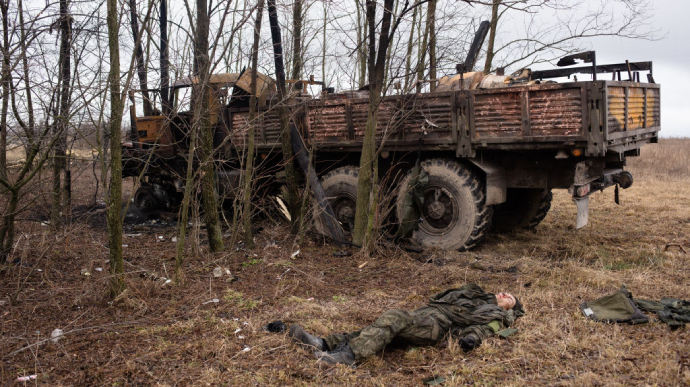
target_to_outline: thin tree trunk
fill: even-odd
[[[9,103],[10,89],[9,81],[11,81],[10,66],[9,39],[8,12],[8,4],[9,0],[0,0],[0,11],[2,14],[3,39],[2,46],[2,63],[0,77],[0,81],[2,84],[2,104],[0,120],[0,178],[7,179],[8,175],[7,170],[7,158],[6,154],[7,148],[7,119]],[[0,192],[4,192],[3,188]]]
[[[389,45],[386,54],[386,63],[385,67],[386,69],[384,77],[383,85],[388,85],[389,83],[389,73],[388,69],[390,69],[391,57],[393,45],[394,36],[393,36]],[[393,15],[397,15],[398,11],[398,7],[400,3],[398,0],[395,0],[395,9]]]
[[[14,221],[19,199],[19,194],[18,189],[12,189],[10,192],[10,199],[5,213],[2,218],[2,223],[0,226],[0,263],[5,263],[12,249],[14,238]]]
[[[24,23],[23,6],[23,0],[18,0],[21,40],[20,38],[21,52],[20,54],[23,66],[24,81],[27,105],[28,122],[28,126],[26,129],[26,133],[29,145],[26,149],[27,156],[34,141],[35,131],[35,122],[32,98],[32,89],[31,84],[29,81],[29,66],[27,57],[26,34]]]
[[[57,116],[54,122],[54,126],[55,134],[58,138],[54,149],[53,170],[53,199],[51,215],[52,226],[55,228],[60,228],[61,218],[64,210],[69,210],[63,204],[63,199],[67,198],[68,194],[63,194],[62,173],[66,168],[67,164],[66,155],[66,142],[68,121],[70,74],[70,53],[71,31],[71,16],[69,13],[69,5],[68,0],[60,0],[60,20],[59,24],[60,36],[59,63],[59,102],[57,108]],[[64,187],[69,186],[66,183]]]
[[[328,2],[323,2],[324,10],[323,32],[322,43],[323,41],[322,48],[322,61],[321,65],[322,69],[322,81],[324,86],[328,85],[326,77],[326,46],[328,18],[327,19],[328,13],[328,7],[327,9]]]
[[[301,39],[303,19],[302,11],[303,5],[303,0],[295,0],[293,7],[293,60],[292,74],[291,79],[300,79],[303,64],[302,55],[302,43]]]
[[[197,132],[196,126],[192,126],[190,136],[189,150],[188,150],[184,193],[178,221],[179,231],[176,247],[175,281],[179,284],[183,282],[183,278],[181,269],[184,259],[184,252],[188,217],[189,209],[194,187],[193,178],[194,155],[196,150]]]
[[[426,22],[424,32],[422,38],[421,46],[418,53],[418,60],[416,68],[417,74],[417,82],[416,89],[417,93],[420,93],[422,88],[422,82],[424,78],[424,72],[426,61],[426,57],[428,46],[429,28],[429,24]],[[422,18],[420,14],[420,24]]]
[[[406,57],[405,78],[404,91],[408,93],[410,85],[410,80],[412,76],[411,60],[412,54],[414,37],[414,33],[418,9],[420,7],[414,7],[412,21],[410,25],[410,31],[407,49]]]
[[[359,75],[358,86],[359,88],[363,87],[366,83],[367,69],[367,54],[365,41],[366,37],[365,30],[366,26],[362,21],[361,11],[359,5],[359,0],[357,0],[356,8],[357,12],[357,39],[358,46],[357,51],[357,55],[359,67]]]
[[[211,102],[212,94],[211,85],[207,82],[210,78],[210,65],[208,36],[209,32],[209,21],[207,0],[196,0],[197,13],[195,41],[195,74],[198,80],[197,89],[195,96],[195,104],[199,107],[194,109],[195,122],[200,126],[201,140],[200,157],[202,174],[201,178],[202,200],[210,250],[217,253],[223,249],[222,232],[218,211],[218,203],[214,188],[216,180],[215,167],[213,156],[213,128],[211,120]]]
[[[430,0],[428,4],[427,17],[427,24],[429,31],[429,76],[431,80],[430,83],[430,91],[433,92],[436,87],[436,82],[433,80],[437,79],[437,69],[436,46],[435,17],[437,0]]]
[[[285,83],[285,72],[284,68],[280,28],[278,22],[275,0],[268,0],[269,23],[271,31],[276,72],[276,80],[279,104],[278,108],[280,117],[281,127],[281,143],[287,183],[289,208],[291,216],[291,232],[294,236],[299,232],[300,218],[299,197],[297,192],[296,173],[293,161],[293,156],[289,126],[290,114],[286,102],[287,93]]]
[[[499,17],[498,10],[502,0],[493,0],[492,7],[492,11],[490,25],[489,40],[487,46],[487,51],[483,72],[487,74],[491,71],[493,59],[495,55],[494,51],[494,47],[496,35],[497,26]],[[467,71],[471,71],[474,69],[467,69]]]
[[[367,120],[362,150],[358,180],[357,204],[353,237],[353,243],[360,245],[367,251],[372,247],[373,239],[371,214],[373,214],[377,204],[377,198],[374,194],[376,190],[376,178],[374,174],[376,170],[376,151],[375,136],[377,127],[378,115],[386,69],[386,55],[391,38],[389,34],[391,26],[392,9],[394,0],[385,0],[378,49],[376,47],[375,35],[376,21],[376,0],[367,0],[367,23],[369,27],[369,46],[368,51],[370,96]]]
[[[147,87],[147,75],[146,64],[144,57],[141,39],[139,35],[138,19],[136,5],[136,0],[129,0],[130,12],[130,16],[131,20],[130,23],[135,46],[136,48],[136,53],[137,71],[140,83],[140,87],[143,97],[143,110],[144,116],[148,116],[152,115],[152,106]],[[166,0],[160,0],[163,2]]]
[[[255,137],[257,94],[257,79],[258,53],[260,38],[260,34],[264,4],[264,0],[259,0],[257,7],[257,14],[254,29],[254,40],[252,50],[252,60],[249,115],[249,124],[247,148],[247,156],[245,164],[244,178],[243,201],[242,207],[243,211],[244,237],[245,245],[251,248],[254,247],[251,216],[252,212],[251,202],[255,147]]]
[[[160,68],[161,76],[160,95],[163,115],[167,117],[171,111],[171,98],[169,90],[169,59],[167,29],[168,29],[166,0],[160,0],[159,18],[160,38]]]
[[[110,293],[113,298],[119,295],[125,288],[123,264],[121,203],[122,199],[122,174],[121,133],[120,129],[124,105],[121,98],[120,89],[119,29],[118,18],[118,0],[107,0],[107,18],[110,64],[109,78],[110,92],[110,148],[111,152],[110,163],[111,174],[107,208],[107,221],[111,279],[110,288]]]

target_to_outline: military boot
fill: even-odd
[[[322,361],[331,364],[338,364],[353,365],[355,362],[354,354],[351,348],[347,344],[342,346],[333,351],[317,351],[313,354],[317,357],[318,361]]]
[[[320,351],[325,351],[326,347],[324,340],[320,338],[310,334],[304,330],[301,326],[297,324],[293,324],[290,328],[289,332],[289,336],[295,341],[299,342],[306,345],[314,347]]]

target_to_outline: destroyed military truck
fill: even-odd
[[[619,188],[629,188],[634,180],[624,168],[628,157],[639,155],[643,144],[657,141],[660,124],[660,86],[654,82],[651,62],[628,62],[611,65],[597,65],[593,51],[561,59],[560,65],[573,65],[578,58],[589,64],[536,71],[525,69],[510,76],[463,71],[440,79],[434,92],[389,94],[381,102],[376,133],[380,179],[395,196],[392,211],[399,221],[405,217],[404,199],[409,190],[418,189],[418,218],[409,238],[424,247],[466,250],[478,244],[491,228],[504,230],[536,227],[551,209],[552,189],[567,189],[577,206],[576,227],[587,225],[589,195],[615,185],[617,201]],[[367,90],[340,92],[326,89],[317,97],[311,97],[294,86],[290,97],[291,121],[312,153],[313,166],[328,197],[336,218],[346,231],[352,228],[355,213],[358,169],[369,102]],[[139,207],[176,209],[183,190],[191,112],[180,112],[168,117],[133,117],[133,143],[124,154],[125,176],[144,176],[134,200]],[[221,74],[211,77],[213,114],[219,191],[239,182],[241,159],[247,144],[250,70],[239,74]],[[256,126],[257,157],[275,189],[285,181],[280,174],[281,166],[280,123],[273,80],[259,74],[259,105]],[[194,81],[186,78],[174,84],[176,90],[190,87]],[[424,180],[412,172],[419,161]],[[578,81],[575,74],[584,74],[594,80]],[[425,182],[420,188],[409,183],[414,179]],[[561,83],[551,80],[572,78]]]

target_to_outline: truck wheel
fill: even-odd
[[[329,201],[337,220],[341,225],[345,232],[352,232],[354,228],[354,223],[356,207],[358,176],[358,168],[353,166],[345,166],[333,170],[320,179],[322,186]],[[318,232],[323,233],[324,228],[319,219],[315,219],[315,226]]]
[[[424,200],[421,211],[421,219],[418,230],[413,231],[412,240],[424,247],[435,247],[447,250],[456,249],[462,251],[473,248],[482,240],[490,225],[492,208],[485,205],[484,184],[472,170],[452,160],[432,159],[422,163],[421,167],[428,174],[429,180],[427,185],[424,189]],[[396,212],[398,219],[402,219],[403,203],[409,181],[412,177],[411,172],[401,182],[396,204]]]
[[[136,191],[133,198],[134,200],[133,204],[138,208],[141,213],[147,214],[154,210],[158,209],[159,205],[158,201],[156,197],[153,192],[153,188],[150,186],[141,186]]]
[[[545,218],[551,206],[552,198],[552,193],[550,189],[529,189],[509,188],[507,192],[507,201],[494,207],[494,212],[492,224],[493,229],[497,231],[502,232],[513,230],[517,228],[528,229],[533,229]]]

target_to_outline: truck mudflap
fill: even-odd
[[[576,183],[571,188],[572,199],[575,203],[577,207],[576,229],[582,228],[588,224],[589,201],[589,197],[593,192],[602,191],[607,188],[616,185],[616,194],[615,198],[616,204],[619,204],[618,199],[618,187],[626,189],[633,185],[633,177],[630,172],[620,169],[608,169],[600,176],[579,181],[576,177]]]
[[[589,216],[588,218],[589,206],[589,196],[581,198],[572,198],[577,207],[576,230],[584,227],[588,224]]]

